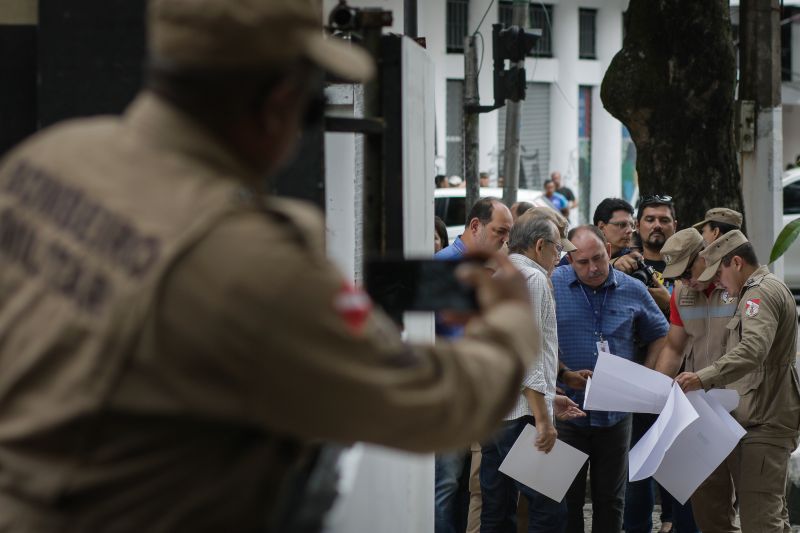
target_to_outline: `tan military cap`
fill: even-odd
[[[695,228],[687,228],[677,232],[666,240],[661,250],[662,256],[667,265],[663,272],[664,278],[675,278],[681,275],[687,268],[691,259],[702,249],[704,241],[700,233]]]
[[[720,266],[722,258],[729,253],[749,241],[740,230],[735,230],[725,234],[712,243],[704,250],[699,255],[704,258],[707,266],[706,269],[697,279],[703,282],[711,280],[715,275]]]
[[[705,218],[706,219],[692,226],[699,231],[707,223],[712,221],[724,223],[732,225],[741,228],[743,218],[741,213],[731,209],[720,207],[710,209],[706,213]]]
[[[179,68],[246,69],[288,66],[303,58],[342,78],[354,81],[366,81],[374,72],[373,61],[365,50],[334,38],[324,38],[319,3],[312,0],[150,0],[148,16],[148,43],[151,60],[157,65]]]

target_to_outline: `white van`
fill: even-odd
[[[435,208],[435,215],[442,219],[447,227],[448,237],[451,242],[464,231],[466,217],[465,202],[466,188],[439,188],[434,190]],[[531,203],[536,206],[553,207],[540,190],[518,189],[517,200]],[[480,192],[481,198],[488,197],[495,197],[502,200],[503,189],[496,187],[481,187]]]
[[[782,182],[783,190],[783,222],[784,226],[800,216],[800,169],[797,168],[788,170],[784,173]],[[795,295],[795,298],[800,305],[800,238],[789,247],[784,256],[784,276],[785,282]]]

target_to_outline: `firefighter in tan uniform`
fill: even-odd
[[[800,390],[795,366],[797,321],[794,299],[787,287],[764,266],[760,266],[752,246],[740,231],[732,231],[713,242],[701,254],[708,266],[699,279],[704,282],[714,278],[732,294],[737,294],[739,299],[737,314],[727,323],[728,335],[726,352],[712,364],[695,372],[683,372],[675,378],[685,391],[726,387],[737,389],[741,400],[733,414],[747,432],[727,461],[738,495],[742,533],[763,532],[790,532],[785,496],[785,487],[789,455],[797,446],[800,423]]]
[[[314,83],[321,83],[323,68],[350,80],[366,79],[374,68],[366,55],[344,43],[324,40],[315,2],[296,0],[154,0],[149,7],[149,85],[121,118],[98,118],[65,123],[33,136],[0,163],[0,532],[154,532],[291,531],[284,518],[295,519],[291,501],[296,481],[325,440],[346,443],[362,440],[419,452],[455,447],[487,436],[518,398],[521,380],[538,344],[523,279],[502,255],[497,277],[473,268],[464,274],[477,288],[482,312],[467,325],[464,340],[432,346],[405,346],[391,323],[361,292],[351,287],[324,256],[322,221],[315,210],[300,204],[259,199],[258,185],[286,159],[295,143]]]
[[[698,256],[705,246],[702,235],[692,227],[677,232],[666,241],[662,249],[662,254],[667,265],[663,273],[665,278],[675,278],[679,280],[674,287],[670,303],[670,328],[665,346],[659,355],[655,369],[674,378],[683,367],[686,371],[695,372],[711,364],[724,354],[728,333],[727,324],[735,314],[737,307],[737,298],[733,296],[723,287],[713,282],[701,282],[697,280],[705,269],[705,262]],[[723,462],[695,492],[691,499],[693,515],[701,531],[719,533],[734,533],[740,530],[735,521],[736,516],[734,486],[727,463]]]

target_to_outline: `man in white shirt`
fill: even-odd
[[[564,396],[556,396],[556,380],[558,365],[558,341],[555,308],[549,277],[565,248],[572,250],[576,249],[569,241],[561,238],[557,227],[549,217],[533,213],[526,213],[520,217],[512,229],[509,240],[510,261],[520,270],[526,279],[536,324],[530,326],[541,330],[538,358],[528,369],[517,404],[505,418],[504,425],[491,440],[483,445],[480,475],[482,499],[481,532],[508,531],[515,515],[518,493],[522,493],[528,501],[528,531],[540,533],[561,533],[566,525],[566,502],[556,502],[499,472],[499,466],[526,425],[535,424],[538,434],[535,444],[538,450],[548,453],[554,446],[557,434],[553,420],[554,414],[560,418],[572,418],[584,415],[575,403]]]

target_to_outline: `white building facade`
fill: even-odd
[[[551,171],[559,170],[579,199],[585,221],[599,201],[608,196],[631,197],[634,187],[632,164],[625,165],[625,154],[631,151],[622,124],[605,111],[600,100],[600,86],[605,72],[623,42],[623,11],[627,8],[628,0],[549,0],[530,4],[528,27],[540,27],[544,33],[536,52],[526,59],[527,96],[523,106],[521,145],[522,155],[521,187],[539,189]],[[493,0],[418,0],[418,34],[423,37],[435,65],[436,165],[431,174],[461,175],[461,99],[464,75],[463,36],[479,30],[478,51],[483,46],[483,59],[479,75],[480,103],[487,105],[493,103],[492,24],[510,21],[512,2]],[[495,184],[501,172],[506,108],[480,115],[480,170],[489,172]],[[388,31],[403,32],[403,0],[351,0],[350,5],[380,7],[393,11],[395,24]],[[325,0],[326,11],[336,3],[332,0]]]

